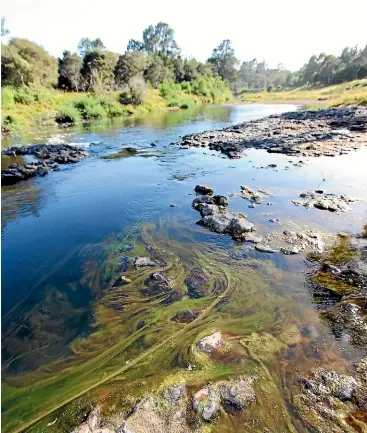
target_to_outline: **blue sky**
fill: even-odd
[[[343,47],[358,45],[363,48],[367,43],[366,19],[367,15],[367,0],[357,0],[342,1],[334,0],[309,0],[305,1],[289,0],[229,0],[225,1],[187,0],[177,2],[165,0],[102,0],[65,0],[61,1],[41,0],[4,0],[2,7],[2,14],[5,18],[12,37],[24,37],[40,44],[54,56],[60,56],[65,49],[75,51],[81,37],[100,37],[109,50],[123,53],[130,38],[140,39],[144,28],[159,21],[165,21],[173,27],[176,33],[176,39],[185,56],[193,56],[202,61],[209,57],[213,48],[224,39],[231,39],[239,60],[250,60],[256,57],[260,60],[264,60],[273,67],[280,63],[293,70],[302,66],[313,53],[325,52],[338,55]]]

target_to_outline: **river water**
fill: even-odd
[[[327,342],[350,357],[356,356],[355,349],[344,342],[338,342],[318,315],[305,282],[308,266],[303,256],[291,257],[261,254],[238,246],[230,238],[211,233],[196,225],[199,215],[191,206],[196,183],[207,183],[213,186],[216,193],[226,195],[239,192],[241,184],[270,189],[272,206],[260,205],[251,210],[242,198],[230,198],[230,209],[245,212],[261,233],[268,233],[275,228],[269,219],[278,217],[284,226],[295,224],[329,232],[357,233],[367,218],[366,202],[355,203],[352,212],[338,215],[319,210],[296,207],[291,203],[302,191],[322,186],[331,192],[349,194],[367,200],[367,178],[365,173],[366,149],[335,158],[309,158],[304,167],[294,167],[288,156],[271,154],[258,150],[248,150],[242,159],[230,160],[222,155],[204,148],[179,149],[174,143],[184,134],[222,128],[231,124],[297,109],[294,105],[253,105],[204,106],[193,110],[154,113],[144,118],[63,130],[45,130],[25,136],[4,140],[3,146],[31,143],[67,143],[85,146],[91,156],[75,165],[65,167],[42,178],[33,179],[2,190],[2,281],[4,416],[5,431],[18,431],[46,415],[54,419],[53,409],[63,410],[59,403],[74,401],[72,390],[81,398],[84,389],[76,389],[75,378],[68,376],[67,369],[80,366],[81,362],[94,362],[106,349],[99,351],[98,344],[106,346],[125,344],[133,331],[128,332],[118,340],[111,324],[117,319],[99,305],[109,305],[106,299],[106,281],[117,277],[122,268],[121,259],[132,241],[138,252],[152,242],[165,250],[174,239],[173,253],[186,264],[196,260],[191,256],[205,246],[209,258],[231,266],[230,260],[241,263],[232,266],[248,266],[247,260],[257,264],[249,273],[257,271],[251,278],[260,289],[260,279],[267,284],[266,297],[274,291],[273,307],[284,311],[284,320],[299,321],[309,320]],[[246,315],[251,318],[251,331],[254,326],[272,333],[275,329],[264,318],[252,316],[261,308],[261,300],[254,295],[248,306],[245,301],[250,296],[245,293],[241,299],[241,309],[230,303],[232,310],[221,314],[241,315],[241,326],[246,327]],[[149,334],[138,348],[133,345],[123,353],[122,347],[118,351],[123,363],[127,362],[158,341]],[[139,152],[132,156],[109,159],[104,157],[117,153],[124,146],[135,147]],[[65,378],[63,385],[57,381],[50,400],[47,389],[50,372],[55,376]],[[103,394],[105,383],[98,387],[88,376],[82,386],[100,389],[92,399]],[[141,247],[138,241],[142,227],[147,227],[151,240]],[[115,373],[117,363],[112,362],[101,369],[96,384],[106,372]],[[121,316],[118,320],[123,329],[128,320],[143,314],[139,308],[130,316]],[[101,342],[93,335],[110,326],[111,333],[104,337],[112,340]],[[227,327],[227,332],[238,333],[237,324],[225,325],[222,317],[215,326]],[[149,317],[164,316],[167,306],[156,306]],[[224,423],[226,431],[242,431],[235,422],[231,427]],[[98,369],[94,364],[82,374],[91,375]],[[62,426],[46,431],[68,431],[68,423]],[[93,338],[97,341],[94,348],[83,349]],[[161,368],[166,376],[174,369],[171,361],[170,368]],[[38,390],[31,385],[43,381],[45,387]],[[270,163],[278,165],[276,169],[263,169]],[[245,268],[232,268],[236,272],[247,272]],[[8,157],[3,157],[3,166],[9,163]],[[227,255],[225,259],[220,259],[222,253]],[[89,355],[83,359],[83,350]]]

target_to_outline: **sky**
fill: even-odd
[[[64,50],[76,51],[79,40],[83,37],[101,38],[108,50],[124,53],[129,38],[142,40],[142,31],[151,24],[155,24],[160,21],[167,22],[175,31],[176,40],[184,56],[204,61],[209,57],[213,49],[224,39],[230,39],[237,56],[241,61],[255,58],[266,61],[270,67],[275,67],[280,63],[290,70],[298,70],[313,54],[322,52],[339,55],[343,47],[357,45],[362,49],[367,43],[367,0],[309,0],[305,1],[289,0],[228,0],[224,1],[208,0],[186,0],[178,2],[166,0],[64,0],[60,1],[44,0],[3,0],[1,15],[6,18],[6,26],[10,31],[10,36],[26,38],[40,44],[52,55],[61,56]]]

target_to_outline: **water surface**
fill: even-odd
[[[230,208],[246,213],[262,234],[275,229],[269,218],[280,218],[282,224],[313,228],[323,231],[357,233],[367,217],[365,201],[357,202],[350,213],[338,215],[319,210],[296,207],[290,202],[303,191],[321,186],[330,192],[351,194],[367,201],[367,177],[365,173],[366,148],[348,155],[332,158],[305,158],[309,162],[303,167],[294,167],[290,157],[252,149],[241,160],[229,160],[222,155],[204,148],[180,149],[174,144],[183,135],[210,129],[218,129],[233,124],[299,108],[291,105],[256,105],[212,106],[191,110],[154,113],[144,118],[127,120],[81,128],[58,130],[43,130],[36,134],[4,140],[4,145],[35,143],[67,143],[85,146],[91,156],[75,165],[64,167],[58,172],[52,172],[45,178],[32,179],[14,186],[2,188],[2,303],[3,325],[3,381],[14,389],[21,386],[17,378],[31,374],[25,381],[31,383],[49,368],[63,371],[64,366],[55,368],[55,362],[67,360],[71,353],[75,356],[77,346],[95,332],[93,326],[101,320],[96,308],[106,295],[106,281],[119,275],[123,269],[121,258],[129,249],[129,235],[137,237],[142,224],[155,224],[155,243],[162,242],[168,250],[168,238],[175,242],[174,254],[191,264],[196,249],[205,246],[209,255],[215,250],[218,260],[223,252],[222,262],[238,268],[237,272],[254,272],[243,266],[252,266],[256,271],[257,278],[267,284],[266,293],[274,292],[277,306],[287,318],[295,316],[301,323],[307,316],[331,344],[336,340],[314,310],[311,295],[305,286],[306,267],[304,257],[269,256],[244,249],[225,236],[218,236],[196,225],[199,215],[191,206],[194,196],[193,189],[197,183],[210,183],[218,194],[238,193],[242,184],[271,190],[270,207],[265,203],[253,209],[248,208],[248,202],[240,198],[230,198]],[[230,314],[252,317],[261,308],[260,299],[245,294],[239,312],[232,303]],[[138,155],[112,159],[103,158],[119,151],[124,146],[136,147]],[[251,326],[274,330],[266,318],[251,318]],[[336,342],[337,347],[355,357],[355,349],[346,343]],[[12,399],[5,406],[5,412],[14,410]],[[271,163],[278,164],[276,169],[260,169]],[[9,164],[9,159],[3,156],[3,165]],[[138,349],[150,346],[146,340]],[[40,409],[47,410],[47,402]]]

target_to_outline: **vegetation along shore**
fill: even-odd
[[[64,125],[145,113],[170,107],[189,108],[202,103],[295,101],[319,106],[326,103],[333,105],[366,104],[367,81],[362,79],[367,75],[367,49],[345,48],[339,57],[322,54],[311,57],[301,70],[294,72],[287,70],[281,65],[274,69],[268,68],[265,62],[256,60],[239,62],[229,40],[223,40],[204,64],[193,58],[183,58],[173,30],[168,24],[161,22],[144,30],[142,41],[130,40],[124,54],[107,51],[101,39],[81,38],[76,53],[65,51],[60,59],[53,58],[40,46],[25,39],[14,38],[2,46],[2,133],[7,134],[38,126],[60,124]]]

